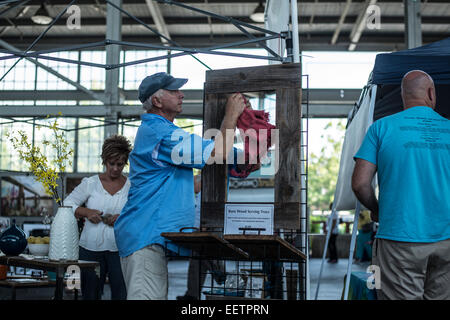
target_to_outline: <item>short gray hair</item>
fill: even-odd
[[[152,98],[153,96],[160,97],[161,97],[164,92],[164,89],[160,89],[157,91],[146,100],[145,100],[143,104],[143,108],[147,111],[152,109],[153,107]]]

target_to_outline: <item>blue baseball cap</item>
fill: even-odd
[[[153,94],[160,89],[173,90],[177,90],[183,86],[189,80],[181,78],[176,78],[164,72],[160,72],[146,77],[141,83],[138,90],[139,100],[143,103]]]

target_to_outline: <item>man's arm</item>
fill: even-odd
[[[211,156],[219,163],[227,160],[227,157],[231,150],[233,146],[234,142],[234,133],[236,128],[237,120],[244,110],[246,106],[245,100],[242,94],[236,93],[229,97],[226,105],[225,114],[220,130],[221,135],[216,136],[215,141],[215,146],[211,154]]]
[[[372,221],[378,222],[378,202],[375,195],[375,192],[372,186],[372,181],[377,169],[376,165],[366,160],[357,157],[352,177],[352,189],[355,195],[360,202],[367,208],[371,211],[371,217]]]
[[[214,144],[211,139],[206,137],[203,138],[195,134],[191,134],[179,128],[171,132],[162,139],[157,148],[153,150],[149,150],[153,160],[179,166],[201,169],[206,164],[211,164],[216,163],[221,164],[226,163],[227,157],[233,147],[235,131],[238,118],[242,113],[246,106],[243,96],[239,93],[235,93],[229,97],[225,109],[225,114],[219,133],[216,129],[213,134],[216,134]]]

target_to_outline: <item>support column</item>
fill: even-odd
[[[291,12],[292,30],[293,52],[293,61],[294,63],[298,63],[300,62],[299,41],[298,18],[298,13],[297,0],[291,0]]]
[[[421,22],[421,16],[420,11],[421,7],[420,0],[404,0],[405,16],[405,43],[407,48],[409,49],[421,46],[422,45]]]
[[[77,117],[75,121],[75,135],[74,144],[73,163],[73,172],[76,173],[78,172],[78,168],[79,150],[79,117]]]
[[[119,81],[120,71],[119,67],[114,69],[106,70],[105,95],[106,105],[109,110],[105,120],[107,121],[104,132],[104,138],[105,138],[118,133],[117,116],[117,111],[113,106],[121,105],[120,98]],[[121,29],[122,23],[121,12],[107,3],[106,35],[106,39],[112,40],[121,41]],[[106,46],[106,61],[107,65],[120,64],[120,54],[121,46],[116,44],[112,45],[110,44]],[[122,0],[111,0],[112,3],[121,8],[122,6]]]

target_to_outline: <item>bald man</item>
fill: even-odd
[[[354,157],[356,162],[352,178],[352,188],[359,201],[370,210],[372,219],[380,223],[372,253],[372,264],[380,267],[381,287],[377,291],[378,299],[410,300],[415,299],[450,299],[450,121],[434,111],[436,100],[435,87],[432,79],[426,72],[414,70],[407,73],[402,79],[401,90],[404,111],[375,121],[369,129],[359,150]],[[371,183],[376,172],[378,176],[379,194],[377,199]]]

